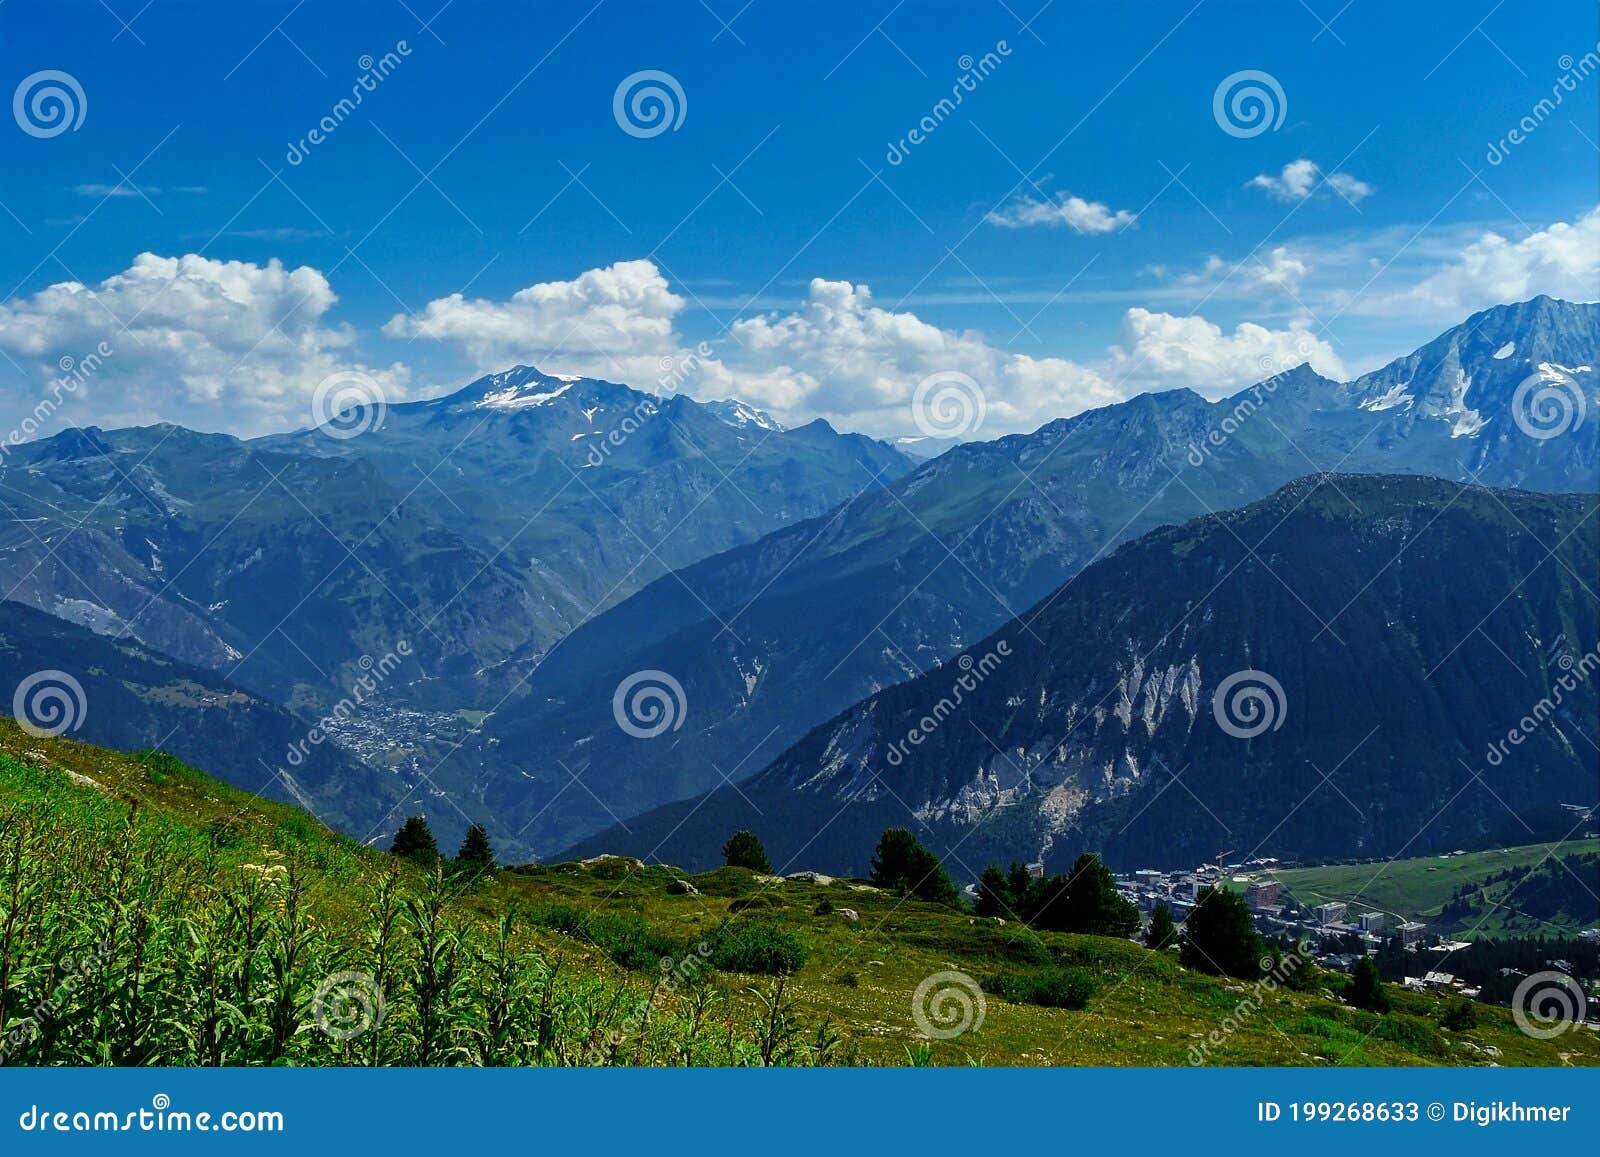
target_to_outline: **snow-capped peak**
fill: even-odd
[[[528,409],[544,405],[563,395],[575,384],[583,380],[580,376],[568,374],[547,374],[528,366],[518,366],[509,370],[489,376],[466,388],[473,408],[512,411]]]
[[[774,432],[783,432],[785,427],[769,414],[734,398],[703,403],[712,414],[728,425],[738,428],[755,427]]]

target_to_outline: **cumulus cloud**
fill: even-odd
[[[1263,378],[1304,363],[1330,378],[1345,378],[1347,372],[1330,345],[1302,325],[1274,331],[1253,323],[1241,323],[1230,334],[1200,316],[1180,316],[1134,308],[1125,314],[1122,342],[1111,350],[1112,371],[1125,381],[1151,387],[1185,385],[1215,399]]]
[[[813,280],[806,303],[796,312],[749,319],[734,325],[737,350],[724,352],[716,387],[785,413],[805,412],[846,417],[852,427],[883,434],[904,432],[915,385],[932,374],[954,371],[970,376],[984,390],[988,414],[981,436],[1032,429],[1046,421],[1125,399],[1143,390],[1186,386],[1216,398],[1306,361],[1328,376],[1343,376],[1344,368],[1330,346],[1302,327],[1274,330],[1248,323],[1229,333],[1200,317],[1183,317],[1134,308],[1125,315],[1122,342],[1093,359],[1037,358],[1000,349],[975,332],[944,330],[913,315],[873,306],[867,286]]]
[[[1408,289],[1370,295],[1357,302],[1359,311],[1385,313],[1398,308],[1420,308],[1431,315],[1461,314],[1495,304],[1523,300],[1541,294],[1579,301],[1593,301],[1600,296],[1600,207],[1595,207],[1574,223],[1558,222],[1515,242],[1495,232],[1487,232],[1468,244],[1442,268]]]
[[[129,268],[94,285],[63,281],[0,306],[0,350],[38,379],[0,394],[6,410],[31,411],[38,398],[32,391],[59,377],[66,360],[80,361],[104,346],[111,350],[61,415],[63,423],[121,425],[167,420],[200,429],[252,434],[313,424],[310,403],[318,384],[332,373],[354,371],[371,375],[391,400],[404,395],[407,377],[404,367],[373,368],[353,359],[354,333],[347,327],[326,324],[326,315],[338,300],[325,276],[314,268],[215,260],[192,254],[172,258],[142,252]]]
[[[1278,175],[1260,174],[1247,181],[1247,187],[1262,189],[1276,199],[1288,201],[1302,201],[1308,198],[1324,184],[1353,204],[1370,195],[1375,191],[1371,185],[1347,173],[1335,172],[1324,176],[1320,167],[1313,160],[1302,158],[1287,163]]]
[[[932,374],[954,372],[969,375],[986,390],[989,425],[997,432],[1028,428],[1050,418],[1117,400],[1120,395],[1095,368],[1063,359],[1037,359],[996,348],[977,333],[941,329],[910,312],[887,310],[872,303],[869,286],[814,278],[799,310],[741,320],[732,327],[733,342],[708,371],[710,389],[729,391],[789,415],[818,414],[879,434],[905,433],[910,422],[909,403],[918,382]]]
[[[518,361],[566,371],[650,381],[660,376],[659,359],[679,352],[673,321],[686,305],[683,298],[672,292],[657,266],[648,260],[632,260],[588,271],[571,280],[534,283],[505,301],[469,299],[458,293],[431,301],[420,313],[394,316],[382,329],[387,336],[437,341],[458,345],[480,370],[500,369]]]
[[[988,413],[978,437],[1020,431],[1148,390],[1188,386],[1216,398],[1304,360],[1330,376],[1345,376],[1331,348],[1299,324],[1276,329],[1248,323],[1227,331],[1203,317],[1130,309],[1117,344],[1082,358],[1044,357],[1008,350],[977,331],[941,327],[906,309],[882,307],[865,284],[815,278],[799,305],[740,319],[703,354],[684,359],[692,342],[676,327],[686,304],[652,262],[640,259],[591,270],[572,279],[537,283],[499,300],[449,295],[383,326],[388,337],[454,346],[481,371],[525,361],[550,370],[600,375],[647,389],[662,380],[666,358],[694,367],[682,388],[697,397],[741,397],[792,423],[824,417],[840,427],[886,436],[911,432],[911,400],[920,383],[936,375],[965,375],[983,390]],[[113,425],[160,420],[248,434],[308,424],[315,387],[332,374],[354,370],[376,377],[390,400],[406,395],[405,367],[370,368],[355,357],[355,332],[327,320],[338,299],[326,277],[314,268],[141,254],[129,269],[92,286],[66,281],[0,307],[0,350],[43,378],[56,376],[59,358],[84,358],[104,339],[114,351],[72,400],[61,421]],[[1239,267],[1214,259],[1205,273],[1288,287],[1306,274],[1306,261],[1282,246]],[[24,413],[38,400],[25,390],[4,400]]]
[[[999,209],[988,213],[985,218],[989,223],[1006,228],[1049,227],[1066,225],[1083,234],[1104,234],[1133,224],[1138,215],[1126,210],[1112,210],[1104,203],[1091,201],[1069,194],[1060,194],[1041,200],[1024,193]]]

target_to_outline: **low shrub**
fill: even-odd
[[[728,912],[735,913],[756,910],[774,909],[782,907],[782,901],[776,897],[758,894],[753,896],[736,899],[729,903]]]
[[[1012,1003],[1077,1010],[1085,1008],[1097,988],[1093,976],[1081,970],[1065,968],[1052,968],[1026,972],[1005,972],[992,975],[984,985],[985,989]]]
[[[1478,1018],[1476,1005],[1471,1001],[1463,999],[1451,1002],[1441,1019],[1441,1027],[1452,1032],[1468,1031],[1477,1026]]]
[[[1399,1045],[1411,1052],[1422,1056],[1443,1057],[1448,1054],[1448,1045],[1435,1026],[1427,1020],[1406,1014],[1395,1013],[1385,1016],[1363,1013],[1358,1024],[1362,1032]]]
[[[632,912],[608,912],[588,913],[570,904],[553,904],[535,912],[531,920],[536,926],[575,937],[600,949],[618,966],[637,971],[656,970],[662,957],[678,958],[682,945],[656,930],[642,917]]]
[[[663,958],[678,958],[681,954],[679,943],[657,931],[641,917],[632,913],[599,913],[589,918],[582,934],[619,966],[634,971],[656,971]]]
[[[532,917],[532,922],[538,927],[569,935],[579,935],[587,918],[587,913],[573,905],[558,903],[536,910]]]
[[[693,877],[693,881],[705,896],[736,897],[749,895],[763,886],[749,869],[738,867],[727,866]]]
[[[714,967],[724,971],[772,975],[782,975],[794,972],[803,966],[809,955],[809,946],[799,937],[770,921],[734,921],[724,926],[710,936],[711,960]]]

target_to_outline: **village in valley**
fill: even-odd
[[[1252,858],[1232,867],[1227,864],[1228,852],[1220,852],[1215,861],[1185,870],[1140,869],[1115,876],[1118,893],[1138,907],[1147,921],[1157,907],[1166,904],[1175,922],[1182,925],[1206,887],[1227,888],[1242,893],[1262,935],[1270,940],[1309,944],[1319,966],[1348,974],[1362,957],[1400,950],[1415,960],[1395,982],[1410,990],[1455,994],[1470,1001],[1483,997],[1483,986],[1445,969],[1445,964],[1474,948],[1473,941],[1440,934],[1426,923],[1360,900],[1319,897],[1307,903],[1294,897],[1279,877],[1280,871],[1300,867],[1271,857]],[[1550,959],[1541,964],[1572,976],[1579,972],[1569,960]],[[1600,946],[1600,928],[1591,927],[1577,933],[1578,940]],[[1524,972],[1506,967],[1501,974],[1517,980]],[[1580,984],[1594,988],[1597,978],[1577,976]],[[1457,850],[1440,856],[1446,860],[1468,854]],[[1042,871],[1042,865],[1029,865],[1030,871]]]

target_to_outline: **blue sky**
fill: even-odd
[[[202,4],[160,0],[11,0],[0,7],[0,78],[7,93],[45,69],[69,74],[84,96],[76,129],[0,127],[0,423],[30,411],[65,357],[81,360],[103,340],[115,351],[61,410],[63,422],[114,424],[162,419],[248,434],[308,424],[312,391],[331,373],[363,373],[390,397],[430,396],[513,360],[655,386],[672,358],[692,394],[744,396],[792,421],[817,416],[878,434],[914,433],[909,399],[928,374],[966,374],[987,397],[986,437],[1148,389],[1186,384],[1216,397],[1297,359],[1337,376],[1370,369],[1489,303],[1542,293],[1596,298],[1599,84],[1594,3],[1542,5],[1537,21],[1493,0],[1413,5],[1334,1],[1107,5],[1029,0],[781,5],[770,0],[495,5],[435,0]],[[681,92],[681,123],[654,136],[625,131],[613,112],[619,83],[645,70],[668,74]],[[1282,122],[1257,133],[1219,122],[1213,100],[1224,78],[1249,70],[1269,75]],[[358,108],[334,109],[375,68]],[[307,136],[326,117],[335,125],[318,144]],[[938,108],[967,76],[959,107]]]

